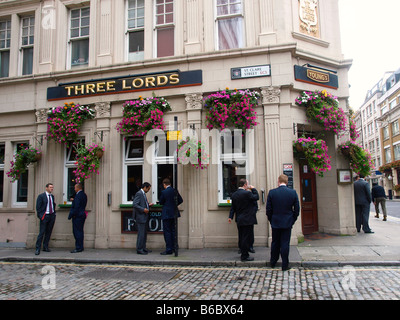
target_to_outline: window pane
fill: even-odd
[[[76,183],[75,180],[75,174],[72,172],[77,168],[68,168],[67,179],[67,201],[72,201],[71,199],[75,197],[75,192],[74,187]]]
[[[28,169],[25,173],[21,174],[19,179],[17,183],[17,202],[27,202],[28,188]]]
[[[143,158],[144,152],[144,140],[142,139],[130,139],[126,141],[126,148],[127,152],[126,155],[126,159],[134,159]]]
[[[0,52],[0,77],[8,77],[9,75],[9,55],[10,55],[9,51],[2,51],[4,52]]]
[[[3,202],[3,198],[4,182],[4,170],[0,170],[0,202]]]
[[[88,38],[83,40],[74,41],[72,42],[71,59],[71,64],[72,66],[76,66],[88,64],[89,54],[89,42]]]
[[[139,31],[137,32],[130,32],[129,35],[129,51],[130,53],[144,51],[144,31]]]
[[[242,41],[242,17],[237,18],[222,20],[218,20],[218,32],[219,46],[219,50],[223,50],[236,48],[240,48],[243,46]]]
[[[142,182],[143,184],[143,179],[142,174],[143,170],[141,165],[138,165],[134,166],[128,166],[127,169],[127,199],[124,200],[127,201],[133,201],[133,199],[135,195],[141,188]]]
[[[230,162],[222,162],[223,180],[223,200],[231,199],[232,194],[238,189],[239,180],[246,177],[245,171],[246,166],[245,163],[239,164],[234,161]]]
[[[174,28],[168,28],[164,29],[161,29],[157,30],[157,57],[161,57],[172,56],[174,55]]]
[[[33,66],[33,48],[26,48],[24,49],[23,50],[23,59],[22,74],[24,75],[28,75],[32,74]]]
[[[162,182],[165,178],[168,178],[171,182],[171,186],[175,185],[174,184],[173,177],[173,165],[171,164],[158,164],[157,167],[157,185],[158,197],[157,202],[161,196],[161,192],[164,190]]]
[[[0,145],[0,165],[4,165],[5,151],[5,145]]]

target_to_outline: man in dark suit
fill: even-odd
[[[70,252],[73,253],[82,252],[84,249],[84,225],[87,215],[85,210],[87,203],[87,195],[84,193],[82,184],[75,184],[74,188],[76,193],[73,201],[72,202],[72,206],[69,213],[68,220],[72,220],[73,229],[73,233],[75,240],[75,249]]]
[[[370,204],[372,200],[371,195],[369,184],[364,179],[364,177],[361,173],[359,176],[360,178],[354,184],[355,209],[356,213],[356,224],[357,232],[360,232],[362,226],[363,231],[366,233],[374,233],[369,226]]]
[[[151,250],[146,249],[147,231],[147,224],[149,216],[149,210],[153,203],[149,204],[146,195],[149,191],[151,189],[151,185],[146,181],[142,186],[142,187],[135,195],[133,202],[134,219],[136,222],[137,228],[138,230],[136,248],[138,254],[142,254],[147,255]]]
[[[177,207],[184,201],[178,191],[171,187],[171,181],[167,178],[163,180],[164,189],[161,193],[159,201],[162,206],[163,204],[162,212],[162,216],[164,237],[166,244],[166,250],[160,254],[163,255],[168,255],[172,254],[175,250],[175,239],[176,235],[175,220],[175,216],[180,217],[179,211]]]
[[[278,179],[279,187],[269,191],[267,199],[266,212],[269,221],[271,225],[272,231],[271,258],[270,259],[271,267],[274,268],[279,258],[280,253],[282,260],[282,271],[289,270],[289,254],[291,233],[292,227],[297,219],[298,218],[300,209],[298,197],[296,191],[287,187],[288,179],[287,175],[280,175]]]
[[[241,253],[241,261],[252,261],[255,259],[249,256],[250,247],[254,241],[254,233],[253,231],[254,225],[257,221],[254,212],[254,201],[258,201],[259,197],[257,190],[252,186],[248,185],[248,181],[245,179],[241,179],[239,182],[239,189],[232,194],[232,207],[231,212],[236,214],[236,222],[238,227],[239,235],[239,246]],[[230,224],[233,217],[234,216],[230,216],[228,220]],[[251,191],[246,190],[251,188]]]
[[[46,191],[38,196],[36,203],[36,207],[37,215],[40,220],[40,225],[39,234],[37,238],[35,255],[39,255],[43,240],[43,251],[50,252],[49,246],[49,242],[56,218],[56,205],[52,194],[54,187],[52,183],[48,183],[45,189]]]

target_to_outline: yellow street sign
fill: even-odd
[[[182,131],[167,131],[167,140],[169,141],[178,140],[182,140]]]

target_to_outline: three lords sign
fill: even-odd
[[[148,74],[132,75],[120,77],[93,80],[67,83],[60,84],[56,87],[51,87],[47,89],[47,100],[50,101],[67,99],[71,98],[123,93],[170,88],[177,87],[196,86],[202,84],[202,70],[181,72],[177,70],[167,72]]]

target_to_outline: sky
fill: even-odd
[[[339,0],[340,25],[341,29],[342,47],[342,51],[345,59],[352,59],[353,63],[349,72],[350,96],[349,101],[351,107],[355,110],[359,109],[364,101],[367,91],[373,87],[382,77],[386,71],[395,71],[400,68],[400,0]]]

